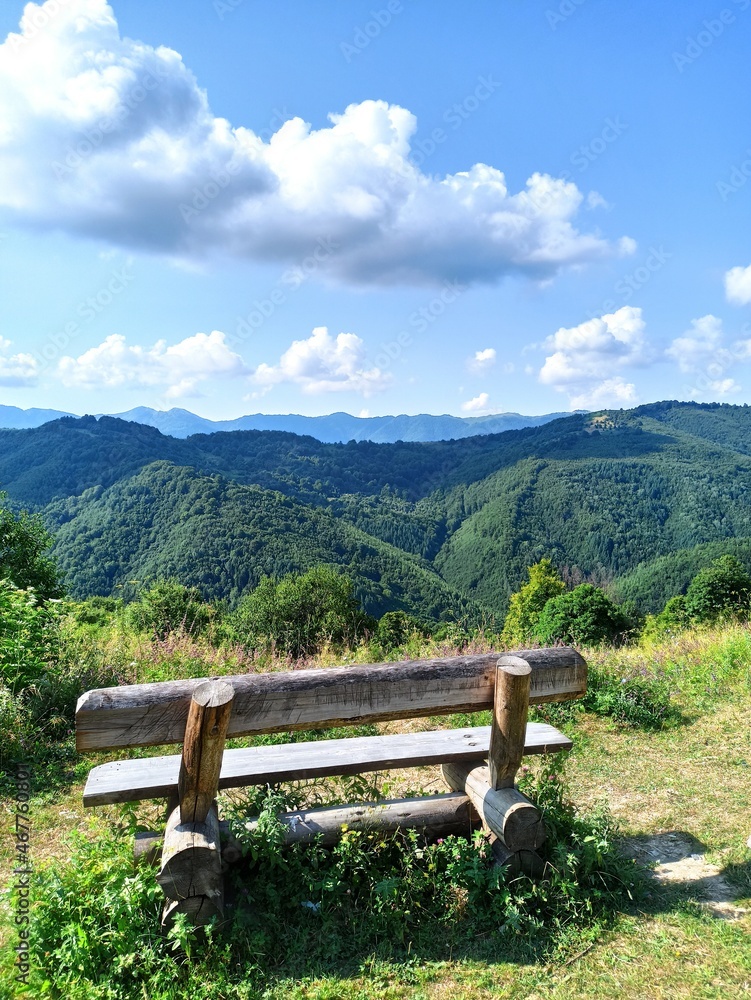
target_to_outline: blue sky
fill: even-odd
[[[84,412],[117,412],[137,405],[182,406],[214,419],[254,412],[480,413],[626,406],[666,398],[751,402],[751,125],[747,110],[751,0],[692,0],[670,5],[612,0],[476,0],[462,5],[435,0],[391,0],[306,3],[302,0],[120,0],[51,0],[42,6],[5,0],[0,18],[0,402]]]

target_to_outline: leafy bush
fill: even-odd
[[[217,617],[216,609],[212,605],[204,603],[199,589],[195,587],[187,587],[174,580],[168,580],[157,583],[141,594],[139,601],[128,606],[128,617],[133,626],[137,629],[150,632],[156,639],[163,639],[174,633],[198,634],[204,632]]]
[[[238,639],[255,648],[274,647],[278,652],[294,657],[313,655],[326,644],[339,648],[353,647],[375,623],[362,609],[355,595],[352,581],[329,566],[318,566],[303,574],[290,574],[278,581],[266,576],[251,593],[243,597],[229,624]]]
[[[374,639],[381,648],[387,651],[400,647],[415,633],[421,636],[425,634],[422,624],[415,618],[402,611],[393,611],[385,613],[380,619],[374,634]]]
[[[550,599],[546,604],[540,616],[536,630],[536,638],[544,645],[560,642],[578,645],[595,646],[607,642],[615,642],[625,634],[631,623],[627,615],[600,589],[588,584],[582,584],[573,590]]]
[[[747,615],[751,606],[751,577],[734,556],[724,555],[716,560],[709,566],[699,571],[690,584],[685,596],[685,610],[690,620],[699,623],[712,623],[723,617]]]
[[[528,568],[529,582],[523,585],[517,593],[513,594],[510,600],[509,610],[505,620],[501,640],[507,648],[513,646],[522,646],[535,638],[542,611],[549,600],[562,594],[566,588],[550,559],[544,558],[537,564]]]
[[[15,695],[39,681],[51,660],[56,657],[58,650],[60,605],[55,602],[41,603],[34,590],[20,590],[7,580],[0,580],[0,682]]]

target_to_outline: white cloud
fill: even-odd
[[[39,372],[39,363],[32,355],[25,353],[7,354],[12,345],[10,340],[0,337],[0,386],[11,388],[32,386],[37,383]]]
[[[325,326],[314,329],[309,339],[294,341],[282,355],[276,366],[260,365],[253,374],[252,379],[258,384],[269,387],[276,384],[289,383],[299,385],[303,391],[309,394],[346,391],[358,392],[367,397],[386,388],[391,383],[391,376],[376,367],[368,368],[364,341],[353,333],[340,333],[334,339]]]
[[[617,408],[634,405],[639,401],[634,384],[628,383],[620,376],[604,380],[587,391],[571,396],[571,405],[573,409],[580,409],[595,410],[609,408]]]
[[[466,412],[475,412],[487,410],[489,409],[489,393],[483,392],[476,397],[463,403],[462,406],[462,410]]]
[[[691,321],[691,327],[682,336],[675,338],[665,352],[667,356],[676,362],[681,372],[692,375],[692,385],[685,387],[686,394],[695,399],[715,399],[725,397],[741,391],[741,385],[727,373],[741,362],[748,361],[751,356],[751,340],[736,341],[730,347],[726,346],[722,320],[709,314]]]
[[[523,273],[537,280],[546,280],[563,267],[634,250],[633,241],[624,236],[613,245],[595,233],[579,232],[574,223],[586,197],[573,183],[534,172],[521,192],[509,193],[503,171],[482,163],[441,178],[422,172],[410,159],[410,144],[417,122],[409,110],[378,100],[352,104],[319,130],[297,117],[286,122],[267,138],[213,115],[206,95],[177,52],[121,37],[114,14],[105,0],[51,0],[46,6],[26,5],[19,33],[11,33],[0,47],[0,204],[8,220],[36,228],[61,229],[119,246],[142,248],[193,261],[215,251],[258,260],[298,264],[325,238],[334,248],[325,272],[342,281],[364,284],[494,281],[509,273]]]
[[[598,408],[636,402],[635,386],[614,373],[621,369],[646,363],[650,355],[644,334],[645,325],[640,308],[625,306],[613,313],[589,320],[573,328],[561,328],[545,341],[545,348],[553,352],[547,356],[538,376],[542,383],[568,394],[573,408]]]
[[[468,359],[467,364],[468,369],[473,372],[478,373],[484,372],[493,367],[496,361],[496,350],[492,347],[487,349],[476,351],[473,357]]]
[[[248,370],[240,356],[231,351],[225,342],[225,333],[214,331],[210,334],[199,333],[169,347],[163,339],[150,348],[127,344],[124,335],[110,335],[99,345],[88,350],[76,358],[66,356],[59,360],[57,373],[66,387],[96,389],[122,387],[163,387],[167,399],[198,395],[201,382],[217,377],[235,377],[247,374]]]
[[[740,305],[746,305],[751,303],[751,264],[747,267],[735,267],[726,272],[725,277],[725,284],[726,296],[729,302]]]
[[[723,336],[722,320],[715,316],[709,314],[691,321],[691,328],[679,337],[674,339],[666,350],[666,355],[676,361],[681,372],[688,373],[696,372],[708,366],[714,358],[716,363],[723,365],[728,361],[729,352],[722,350]]]

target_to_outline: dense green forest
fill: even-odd
[[[128,593],[128,589],[172,576],[232,605],[261,579],[324,564],[346,567],[368,612],[378,616],[389,610],[407,610],[424,619],[501,618],[530,565],[549,557],[568,584],[591,582],[637,604],[644,613],[660,610],[668,597],[685,590],[694,573],[728,551],[749,568],[751,558],[751,408],[725,405],[664,402],[621,411],[574,415],[536,427],[456,441],[330,444],[283,432],[239,431],[171,438],[150,427],[111,418],[64,418],[31,430],[0,430],[0,484],[16,507],[39,512],[55,538],[54,555],[70,592],[77,597]]]

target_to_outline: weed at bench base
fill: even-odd
[[[190,932],[181,933],[190,958],[175,963],[179,932],[166,940],[158,931],[162,896],[151,869],[133,870],[131,834],[114,828],[108,839],[94,844],[78,839],[69,864],[41,868],[36,879],[31,942],[37,959],[29,996],[97,1000],[235,997],[239,998],[289,996],[285,984],[327,975],[350,978],[375,965],[398,977],[415,967],[456,958],[488,963],[540,961],[587,945],[629,902],[640,886],[636,865],[619,854],[611,822],[603,813],[582,819],[567,802],[558,761],[548,760],[526,784],[544,812],[550,833],[545,877],[536,882],[522,876],[508,880],[489,864],[488,846],[479,834],[471,841],[453,837],[425,845],[414,831],[382,836],[378,832],[346,831],[338,845],[330,850],[317,846],[281,848],[276,812],[286,804],[277,793],[269,792],[259,831],[246,837],[247,861],[232,878],[235,899],[225,926],[211,931],[207,942],[191,946]]]

